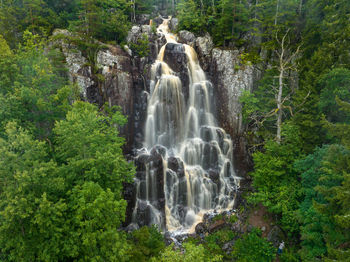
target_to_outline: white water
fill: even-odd
[[[239,180],[235,175],[232,163],[232,141],[223,129],[218,127],[213,115],[212,102],[212,85],[206,78],[205,74],[201,68],[196,53],[193,48],[187,45],[178,45],[186,53],[189,79],[189,96],[187,102],[184,96],[181,80],[164,61],[166,44],[160,50],[157,61],[153,64],[145,128],[145,134],[144,147],[140,152],[139,156],[147,154],[157,145],[165,147],[165,154],[163,158],[163,166],[165,205],[165,229],[171,231],[191,231],[205,213],[215,210],[227,210],[233,208],[236,190],[238,186]],[[138,179],[136,181],[136,200],[132,223],[138,224],[137,211],[141,202],[148,206],[149,218],[148,224],[162,224],[162,211],[153,204],[159,195],[157,178],[152,163],[147,163],[145,173],[145,183]],[[177,44],[175,35],[170,33],[168,27],[169,18],[164,20],[157,30],[159,35],[164,35],[168,43]],[[184,167],[184,175],[167,168],[169,157],[176,158]]]

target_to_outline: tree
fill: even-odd
[[[283,89],[285,84],[284,82],[285,74],[290,70],[295,70],[293,63],[295,63],[295,59],[299,52],[300,46],[298,46],[295,52],[290,53],[290,51],[286,45],[286,41],[288,36],[289,30],[283,36],[280,42],[276,34],[276,39],[280,46],[280,50],[276,51],[278,58],[277,69],[279,73],[278,78],[278,91],[276,96],[277,112],[277,120],[276,124],[277,128],[276,140],[279,144],[281,141],[281,132],[282,126],[283,110],[285,101],[290,97],[290,93],[283,97]]]
[[[156,262],[154,261],[169,262],[189,262],[193,261],[204,262],[217,262],[222,261],[222,257],[217,255],[213,257],[207,257],[205,254],[205,250],[203,246],[199,245],[197,246],[191,243],[185,243],[183,244],[184,248],[184,252],[179,251],[181,250],[175,249],[174,251],[174,244],[171,245],[167,247],[163,253],[158,257],[154,258],[150,261]]]
[[[298,128],[290,124],[284,124],[282,131],[283,140],[280,144],[272,140],[266,141],[263,152],[255,152],[253,155],[254,165],[255,163],[254,171],[250,173],[253,179],[252,184],[255,190],[248,198],[249,201],[255,203],[261,203],[268,208],[270,212],[280,215],[280,221],[282,227],[291,237],[296,235],[298,231],[298,222],[296,218],[296,211],[299,205],[300,193],[300,188],[299,177],[293,166],[295,160],[302,158],[301,145],[298,135],[299,133]]]
[[[99,112],[95,106],[84,102],[76,102],[67,114],[66,119],[57,122],[54,131],[54,151],[50,151],[51,145],[45,142],[33,139],[30,134],[11,122],[7,125],[4,139],[0,139],[0,254],[8,261],[59,261],[82,260],[128,261],[129,247],[125,235],[118,230],[125,217],[126,201],[122,199],[122,184],[130,181],[133,175],[133,167],[124,159],[121,147],[125,141],[119,137],[117,128],[126,121],[119,112],[113,109]]]
[[[339,145],[328,145],[316,149],[314,153],[309,155],[304,159],[297,161],[294,165],[297,171],[301,173],[301,181],[303,200],[300,205],[299,214],[299,219],[301,223],[301,250],[299,251],[303,260],[310,261],[321,258],[327,254],[327,246],[337,241],[342,238],[337,229],[335,222],[330,213],[321,212],[319,207],[328,203],[324,195],[316,188],[331,188],[340,184],[341,178],[336,174],[337,172],[331,171],[335,165],[340,166],[344,166],[344,155],[348,154],[347,150],[343,147]],[[335,211],[333,208],[331,212]]]
[[[3,86],[0,92],[0,134],[2,133],[7,122],[12,121],[16,121],[23,127],[42,139],[50,137],[52,128],[55,121],[63,118],[66,113],[71,102],[75,97],[74,87],[69,85],[66,76],[62,77],[53,64],[44,53],[44,41],[38,36],[26,31],[24,34],[24,45],[14,54],[9,53],[0,58],[0,80]]]
[[[255,229],[250,233],[246,234],[240,239],[236,241],[232,254],[233,254],[234,261],[241,262],[258,261],[265,262],[269,262],[274,261],[276,254],[276,248],[274,248],[272,244],[265,239],[261,237],[261,231]]]
[[[341,107],[337,104],[336,100],[337,96],[340,100],[346,101],[350,101],[350,70],[343,68],[336,68],[324,75],[323,75],[319,82],[321,92],[320,93],[320,97],[319,106],[320,110],[325,116],[327,120],[334,123],[337,122],[349,122],[350,120],[347,113],[341,110]]]
[[[202,31],[204,24],[204,17],[200,15],[200,11],[197,6],[194,0],[190,0],[188,1],[182,1],[178,4],[177,8],[179,23],[179,30],[187,30],[191,31],[195,33],[198,33]]]
[[[133,247],[130,251],[130,261],[136,261],[134,262],[141,261],[139,262],[145,261],[149,261],[153,257],[157,257],[163,252],[165,248],[165,244],[163,235],[159,231],[156,225],[149,227],[145,226],[139,229],[134,231],[129,235],[130,243]]]

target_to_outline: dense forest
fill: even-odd
[[[249,64],[258,68],[261,78],[253,92],[244,92],[240,99],[248,144],[254,166],[248,175],[252,188],[244,193],[246,207],[264,206],[270,218],[284,231],[286,246],[278,261],[350,261],[350,0],[114,0],[1,0],[0,5],[0,261],[275,261],[277,249],[263,237],[260,229],[253,229],[238,238],[235,233],[225,228],[201,238],[190,237],[180,247],[164,242],[164,236],[157,227],[143,227],[130,233],[120,229],[126,217],[126,202],[123,198],[123,184],[132,182],[136,167],[123,154],[125,139],[120,136],[120,128],[128,122],[118,107],[91,104],[82,100],[77,85],[69,81],[64,56],[52,46],[54,29],[67,29],[73,34],[72,39],[90,59],[89,63],[94,63],[94,55],[100,44],[126,45],[128,32],[141,14],[146,14],[153,18],[163,15],[172,15],[178,19],[177,31],[188,30],[198,36],[209,34],[218,48],[241,50],[242,66]],[[138,44],[129,46],[142,55],[148,47],[148,38]],[[230,252],[224,251],[223,244],[235,239],[235,244]]]

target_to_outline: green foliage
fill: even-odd
[[[336,68],[331,71],[325,75],[321,78],[319,84],[321,87],[319,106],[320,110],[326,117],[328,121],[333,122],[350,122],[350,119],[346,117],[348,115],[342,111],[336,101],[336,96],[341,100],[350,101],[350,70],[343,68]]]
[[[27,30],[24,34],[24,45],[14,54],[11,52],[6,55],[0,57],[0,82],[4,85],[0,92],[0,134],[2,133],[8,121],[16,121],[24,128],[31,131],[36,137],[43,138],[49,137],[55,121],[63,118],[69,108],[71,101],[75,99],[75,94],[74,89],[67,81],[66,76],[61,76],[61,71],[57,68],[63,64],[56,60],[54,64],[44,55],[44,44],[38,36],[34,36]]]
[[[174,249],[174,244],[168,246],[160,256],[151,260],[153,262],[159,261],[162,262],[190,262],[194,261],[203,262],[217,262],[222,261],[222,257],[218,255],[208,257],[205,252],[205,248],[201,245],[196,246],[195,244],[189,243],[185,243],[183,244],[184,248],[184,251],[182,252],[178,249]]]
[[[30,134],[13,122],[7,123],[4,138],[0,140],[0,181],[2,181],[0,189],[0,253],[10,261],[65,261],[69,260],[94,261],[128,261],[129,246],[123,233],[118,232],[118,228],[125,217],[126,201],[121,198],[122,182],[129,182],[133,174],[133,168],[124,159],[121,148],[124,140],[118,137],[117,126],[125,123],[125,119],[118,111],[111,114],[105,115],[99,112],[96,107],[88,103],[76,102],[68,113],[65,120],[57,121],[54,131],[54,151],[50,153],[48,144],[34,139]]]
[[[231,256],[227,254],[226,253],[222,248],[224,244],[228,242],[233,240],[236,236],[236,235],[232,230],[228,229],[222,229],[205,237],[205,241],[203,245],[206,249],[207,253],[207,256],[210,257],[213,255],[219,256],[225,259],[231,259]]]
[[[130,24],[128,20],[127,12],[130,11],[128,2],[124,0],[115,1],[103,0],[79,0],[78,2],[79,12],[79,19],[70,23],[71,29],[80,33],[85,37],[88,38],[92,37],[103,40],[113,40],[119,43],[126,37]]]
[[[146,57],[148,56],[150,52],[149,41],[148,36],[145,34],[143,34],[141,38],[138,39],[136,43],[130,42],[129,44],[130,48],[136,56],[141,57]]]
[[[324,164],[323,162],[325,158],[331,151],[329,146],[325,146],[316,150],[313,154],[308,156],[304,159],[296,162],[295,165],[297,171],[301,172],[303,200],[300,205],[300,221],[302,225],[301,228],[301,238],[302,240],[300,253],[303,260],[310,261],[320,258],[327,253],[327,248],[326,243],[327,235],[333,234],[329,231],[335,232],[334,223],[331,218],[319,212],[313,203],[327,203],[323,195],[318,193],[314,188],[321,183],[320,178],[324,173]]]
[[[197,8],[197,6],[194,0],[190,0],[188,1],[182,1],[178,4],[177,8],[179,23],[179,30],[188,30],[197,33],[201,32],[204,26],[205,21],[203,16],[200,15],[200,11]]]
[[[276,248],[274,248],[272,244],[265,239],[261,237],[261,231],[254,229],[251,233],[244,235],[241,239],[237,240],[234,246],[234,249],[232,253],[234,261],[241,262],[259,261],[264,262],[270,262],[274,261],[276,254]]]
[[[300,140],[298,137],[298,128],[290,124],[285,124],[282,131],[283,140],[281,145],[274,141],[267,141],[264,148],[264,152],[257,152],[253,154],[255,169],[251,174],[253,178],[253,185],[256,191],[249,196],[249,200],[254,203],[262,203],[271,212],[281,215],[280,222],[282,226],[290,235],[295,234],[298,230],[298,223],[294,212],[298,208],[300,195],[300,186],[298,174],[293,167],[294,161],[302,157]]]
[[[148,261],[152,257],[157,257],[165,248],[164,238],[155,225],[149,227],[145,226],[137,230],[132,232],[130,237],[132,242],[131,243],[132,247],[130,250],[130,261]]]

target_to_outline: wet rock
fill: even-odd
[[[157,145],[153,147],[150,153],[153,157],[154,156],[158,157],[159,154],[162,158],[165,158],[167,149],[163,146],[159,145]]]
[[[174,32],[175,31],[177,31],[178,23],[178,19],[176,18],[172,18],[169,23],[169,29]]]
[[[197,224],[195,228],[195,231],[197,235],[205,234],[208,230],[204,223],[202,222],[201,222]]]
[[[155,18],[154,17],[153,22],[156,26],[157,27],[163,23],[163,18],[160,16],[159,16]]]
[[[235,197],[234,207],[232,208],[236,209],[239,208],[242,204],[243,202],[242,193],[239,189],[236,193],[236,199]]]
[[[168,168],[174,171],[178,176],[180,178],[184,177],[185,175],[184,165],[181,159],[175,157],[171,157],[169,158],[168,159]]]
[[[137,209],[137,221],[139,226],[141,227],[149,224],[150,222],[150,212],[149,207],[145,201],[139,201]]]
[[[226,223],[224,219],[222,219],[217,221],[216,221],[212,224],[209,226],[208,231],[211,233],[215,232],[225,227],[226,225]]]
[[[195,35],[191,32],[184,30],[180,30],[182,31],[178,32],[178,42],[181,43],[189,45],[193,47],[195,46],[196,39]]]
[[[214,169],[210,169],[208,172],[208,174],[211,180],[216,184],[220,184],[220,173],[219,171]]]
[[[168,231],[164,233],[164,240],[167,246],[171,245],[173,242],[173,240],[170,232]]]
[[[164,54],[164,60],[180,79],[182,84],[183,92],[185,98],[188,99],[189,95],[189,78],[187,64],[188,61],[183,44],[168,43],[166,46]]]
[[[125,229],[126,232],[130,233],[134,231],[139,229],[139,226],[137,224],[133,223],[132,223],[128,225]]]
[[[202,67],[204,71],[206,71],[210,70],[211,58],[211,53],[214,46],[212,39],[208,33],[206,35],[202,37],[198,37],[195,42],[195,47],[198,54],[199,60]]]

